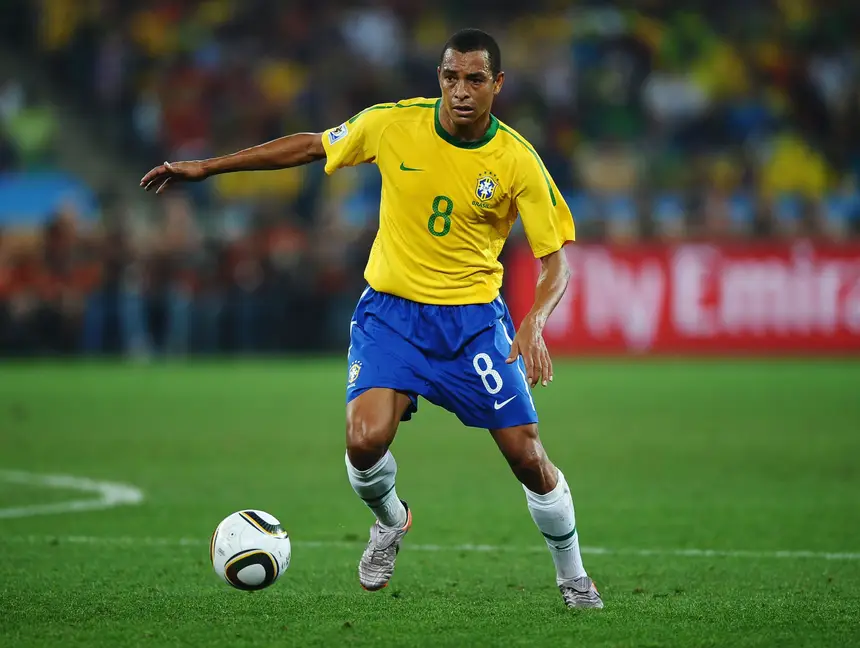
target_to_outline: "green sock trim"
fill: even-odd
[[[554,536],[546,533],[542,533],[544,537],[555,542],[561,542],[569,539],[573,537],[576,533],[577,530],[575,526],[572,531],[566,535],[560,536]]]
[[[382,494],[376,497],[370,498],[361,498],[365,503],[369,504],[369,505],[373,503],[380,502],[396,487],[393,484],[389,489]]]

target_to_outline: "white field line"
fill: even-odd
[[[132,485],[111,482],[99,481],[66,475],[45,475],[22,471],[0,470],[0,482],[48,488],[79,491],[96,495],[85,499],[77,499],[51,503],[8,508],[0,508],[0,519],[23,518],[44,515],[107,509],[123,505],[139,504],[144,498],[142,491]]]
[[[40,515],[107,509],[123,505],[139,504],[145,497],[137,487],[126,484],[100,481],[65,475],[44,475],[21,471],[0,470],[0,482],[14,483],[41,487],[94,493],[98,497],[37,505],[0,509],[0,519],[22,518]],[[609,555],[723,558],[812,559],[847,561],[860,560],[860,552],[826,552],[799,550],[727,550],[692,548],[683,549],[582,547],[582,554]],[[204,547],[209,543],[205,539],[183,538],[72,536],[0,536],[0,542],[39,544],[44,543],[92,544],[112,545],[174,546]],[[517,552],[537,553],[546,551],[542,544],[523,546],[475,544],[447,545],[406,543],[409,550],[425,552],[467,552],[484,553]],[[358,541],[293,541],[293,546],[303,549],[354,549],[364,544]]]
[[[582,554],[649,557],[653,556],[697,558],[785,559],[814,559],[838,561],[860,561],[860,552],[827,552],[796,550],[746,550],[629,548],[582,547]],[[0,545],[5,543],[44,544],[127,545],[175,547],[184,546],[204,549],[208,544],[207,539],[191,538],[170,538],[114,536],[110,537],[96,536],[32,536],[0,536]],[[426,544],[412,544],[407,541],[404,545],[405,550],[422,552],[525,553],[543,553],[547,549],[541,544],[525,546],[472,544],[448,545]],[[359,541],[314,541],[292,540],[292,546],[301,549],[360,549],[364,544]]]

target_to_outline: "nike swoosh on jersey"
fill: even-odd
[[[401,162],[400,169],[400,170],[405,171],[423,171],[422,169],[416,168],[412,168],[405,166],[405,162]]]
[[[498,401],[494,402],[494,408],[495,410],[499,410],[505,406],[517,397],[516,395],[500,403]]]

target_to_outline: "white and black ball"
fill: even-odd
[[[215,572],[226,582],[237,589],[250,591],[263,589],[275,583],[289,567],[291,556],[291,543],[288,535],[277,518],[263,511],[248,509],[229,514],[216,528],[210,542],[210,557]]]

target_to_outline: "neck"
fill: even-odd
[[[473,123],[465,125],[459,125],[454,122],[449,110],[443,105],[440,111],[439,120],[444,130],[454,137],[465,142],[471,142],[479,140],[486,134],[491,122],[490,110]]]

